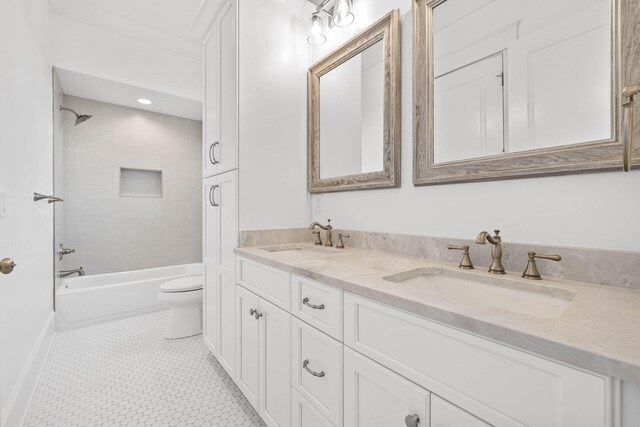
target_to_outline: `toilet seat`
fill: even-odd
[[[203,277],[200,273],[200,275],[189,276],[176,279],[166,282],[160,286],[160,292],[165,293],[174,293],[187,292],[201,290],[203,287]]]

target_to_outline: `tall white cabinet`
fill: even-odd
[[[238,0],[228,0],[213,23],[203,47],[205,100],[204,104],[203,161],[204,248],[203,252],[205,275],[203,314],[204,322],[204,341],[231,377],[235,378],[235,256],[233,251],[238,243],[238,83]]]

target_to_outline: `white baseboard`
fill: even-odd
[[[0,423],[3,427],[17,427],[22,425],[24,421],[41,374],[51,347],[55,333],[55,313],[52,311],[49,315],[34,347],[18,379],[17,383],[2,412],[2,419]]]

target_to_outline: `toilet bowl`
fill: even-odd
[[[203,317],[202,311],[203,295],[203,275],[195,275],[172,280],[161,285],[158,295],[158,300],[169,306],[169,313],[163,336],[167,339],[173,339],[184,338],[200,334],[202,333]]]

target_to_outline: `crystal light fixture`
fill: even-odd
[[[327,38],[324,32],[324,25],[321,13],[327,14],[329,21],[329,27],[337,26],[344,27],[351,25],[354,21],[353,6],[353,0],[325,0],[316,8],[311,17],[309,31],[309,35],[307,39],[308,43],[312,46],[321,46],[326,42]]]
[[[326,37],[323,32],[324,32],[324,27],[322,18],[318,12],[312,13],[309,30],[309,35],[307,39],[308,43],[312,46],[319,46],[323,45],[326,41]]]

